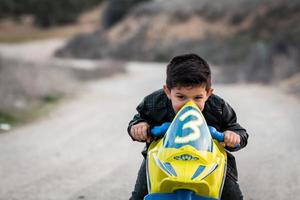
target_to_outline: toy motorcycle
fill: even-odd
[[[204,118],[199,108],[192,101],[188,101],[177,114],[171,124],[164,124],[160,127],[156,127],[151,130],[152,137],[164,136],[160,139],[153,141],[149,147],[147,154],[147,181],[149,194],[143,200],[217,200],[221,198],[222,191],[226,173],[227,154],[223,146],[217,141],[224,141],[224,135],[216,130],[212,127],[208,127]]]

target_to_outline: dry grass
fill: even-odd
[[[39,113],[46,108],[45,104],[54,102],[60,99],[64,95],[76,87],[77,82],[76,81],[69,72],[63,69],[54,68],[50,66],[42,66],[31,63],[25,63],[21,61],[9,60],[1,58],[0,59],[0,122],[12,122],[27,121]]]
[[[9,95],[14,96],[19,95],[23,95],[30,99],[46,96],[50,93],[60,93],[67,90],[69,87],[69,83],[71,83],[72,77],[66,73],[64,73],[65,69],[58,69],[51,66],[42,66],[31,63],[21,62],[23,61],[6,60],[1,61],[1,74],[0,72],[1,91],[7,91]]]
[[[80,89],[84,86],[83,82],[111,76],[113,74],[125,72],[124,64],[119,62],[111,61],[100,61],[57,59],[58,60],[53,59],[42,63],[33,63],[20,60],[14,60],[0,57],[0,123],[10,123],[14,124],[22,122],[29,122],[50,111],[62,97],[73,96]]]

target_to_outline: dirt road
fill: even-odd
[[[12,132],[0,134],[0,200],[75,200],[80,199],[97,200],[123,200],[128,199],[136,177],[136,173],[142,158],[140,154],[143,144],[135,143],[131,141],[126,132],[127,123],[135,112],[135,107],[145,94],[161,86],[164,81],[164,69],[158,65],[131,63],[127,74],[119,75],[112,78],[99,81],[87,85],[74,100],[67,100],[49,115],[34,123],[14,130]],[[240,123],[247,128],[250,135],[249,144],[247,148],[235,154],[238,161],[240,183],[246,200],[258,200],[275,199],[282,200],[295,199],[300,196],[300,156],[299,137],[300,123],[300,102],[291,96],[287,96],[274,88],[266,87],[259,85],[216,85],[215,93],[225,97],[237,111]]]
[[[13,199],[75,199],[79,196],[86,194],[85,190],[90,188],[93,192],[92,196],[98,199],[114,199],[108,195],[118,195],[119,193],[113,192],[117,187],[122,195],[121,199],[128,195],[135,178],[135,173],[142,158],[139,153],[143,145],[135,144],[129,140],[125,130],[129,119],[134,113],[135,107],[141,97],[153,88],[158,86],[160,79],[153,80],[146,74],[160,74],[161,69],[157,68],[157,73],[151,68],[142,68],[133,71],[127,75],[121,75],[108,80],[99,81],[87,86],[80,97],[76,100],[66,102],[49,116],[31,125],[26,126],[12,132],[0,135],[0,199],[6,200]],[[111,176],[115,177],[112,181],[107,178]]]
[[[0,55],[7,58],[18,59],[24,61],[35,62],[33,63],[43,62],[46,60],[51,58],[55,49],[57,49],[61,47],[65,44],[66,40],[58,38],[54,38],[54,39],[43,40],[39,40],[34,42],[27,42],[19,44],[20,43],[14,44],[6,44],[0,43]]]

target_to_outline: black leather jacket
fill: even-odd
[[[234,111],[229,104],[224,101],[223,99],[216,95],[212,94],[208,99],[205,104],[204,110],[202,112],[205,118],[208,125],[215,127],[219,131],[223,132],[227,130],[233,131],[241,136],[241,140],[240,147],[236,148],[232,148],[226,147],[228,160],[227,163],[227,175],[237,181],[238,177],[237,169],[235,160],[234,156],[227,151],[236,151],[243,148],[247,145],[248,135],[245,129],[238,124],[236,115]],[[151,127],[160,125],[165,122],[171,122],[175,116],[175,113],[172,107],[171,101],[167,97],[163,90],[161,89],[156,91],[145,97],[143,101],[138,105],[137,110],[138,112],[130,122],[128,128],[128,133],[129,133],[131,126],[136,124],[140,122],[147,122]],[[145,157],[149,145],[148,143],[142,153]]]

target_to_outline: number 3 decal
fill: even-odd
[[[182,130],[190,128],[192,131],[189,135],[181,137],[177,136],[175,139],[175,143],[186,143],[197,140],[200,136],[200,131],[199,126],[202,125],[203,121],[202,117],[199,112],[198,112],[195,110],[190,110],[181,115],[179,118],[180,121],[184,121],[188,116],[195,116],[197,119],[184,124]]]

